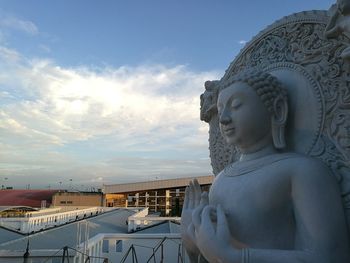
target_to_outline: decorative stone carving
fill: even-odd
[[[349,44],[350,38],[350,0],[338,0],[336,5],[332,6],[330,10],[331,16],[325,31],[326,37],[331,38],[337,38],[341,36],[345,37],[348,46],[342,51],[341,56],[344,59],[348,61],[350,60],[350,48]],[[342,41],[342,39],[339,40]]]
[[[209,123],[213,115],[217,114],[217,106],[216,106],[218,91],[218,87],[219,89],[218,82],[220,81],[206,81],[204,85],[205,85],[205,91],[200,97],[200,119],[205,122]]]
[[[197,182],[193,182],[188,188],[182,217],[183,221],[182,230],[183,240],[192,262],[196,262],[201,254],[200,262],[222,262],[350,262],[349,234],[345,221],[350,226],[350,68],[348,54],[350,0],[340,0],[330,11],[309,11],[295,14],[285,17],[263,30],[246,45],[229,67],[220,81],[205,83],[206,92],[201,96],[201,119],[209,123],[209,149],[214,174],[218,176],[215,180],[209,194],[202,193]],[[255,89],[253,80],[266,73],[273,79],[264,86],[270,87],[275,78],[288,92],[288,107],[275,98],[271,98],[267,105],[264,98]],[[234,99],[242,94],[253,101],[249,103],[250,111],[261,117],[240,113],[236,116],[235,107],[240,107],[241,101]],[[281,152],[279,145],[283,145],[284,133],[286,137],[286,148]],[[255,140],[257,146],[247,149],[248,142]],[[280,112],[288,109],[288,119]],[[257,106],[259,96],[264,106]],[[310,178],[307,182],[295,178]],[[219,97],[217,110],[214,102]],[[271,129],[266,128],[265,123],[271,124]],[[240,135],[239,131],[243,128],[247,130]],[[283,183],[283,178],[287,178],[288,183]],[[333,181],[338,183],[338,188],[333,185]],[[317,224],[321,229],[312,229]],[[270,122],[266,116],[272,116]],[[260,131],[266,129],[266,134]],[[248,74],[247,78],[241,77]]]

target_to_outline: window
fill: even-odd
[[[103,240],[102,247],[102,252],[105,253],[109,253],[109,240]]]
[[[70,201],[67,201],[67,204],[72,204],[74,202]]]
[[[66,204],[68,202],[64,201],[60,201],[61,204]]]
[[[123,248],[122,247],[122,240],[116,240],[116,252],[122,252]]]

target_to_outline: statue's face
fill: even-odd
[[[261,100],[254,90],[245,83],[237,82],[226,88],[220,92],[217,103],[221,132],[227,143],[235,145],[241,149],[248,149],[253,147],[268,136],[271,136],[271,119],[270,114]]]

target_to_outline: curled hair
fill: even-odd
[[[237,82],[245,83],[253,89],[261,99],[263,103],[271,114],[275,113],[274,112],[274,102],[278,99],[287,100],[287,92],[283,85],[277,78],[270,74],[256,69],[249,69],[251,70],[246,70],[238,74],[231,77],[224,82],[221,86],[220,91],[228,87]]]

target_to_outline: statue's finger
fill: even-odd
[[[208,205],[208,194],[207,192],[203,192],[201,195],[200,203],[195,209],[192,214],[192,220],[195,225],[196,228],[200,227],[201,221],[201,214],[203,210],[204,207]]]
[[[201,206],[205,206],[209,204],[209,201],[208,192],[204,192],[201,194],[200,205]]]
[[[201,230],[202,228],[210,235],[215,234],[215,230],[213,222],[211,220],[210,215],[212,212],[212,210],[215,210],[215,207],[208,205],[209,206],[205,206],[201,214]]]
[[[183,209],[187,209],[189,205],[189,187],[188,185],[185,189],[185,195],[184,200]]]
[[[189,237],[190,237],[193,242],[194,242],[196,238],[195,233],[195,228],[192,222],[188,227],[187,229],[187,233]]]
[[[194,205],[197,206],[199,205],[201,198],[201,188],[199,183],[197,179],[194,179],[193,182],[194,190],[195,194],[195,198]]]
[[[217,215],[217,235],[221,237],[230,236],[230,231],[228,225],[226,216],[220,204],[218,204],[217,207],[216,211]]]
[[[192,180],[189,185],[189,208],[194,208],[194,198],[195,200],[194,191],[194,186]]]
[[[201,214],[204,207],[205,206],[197,206],[197,207],[192,213],[192,222],[195,228],[198,229],[199,229],[199,228],[201,224]]]

